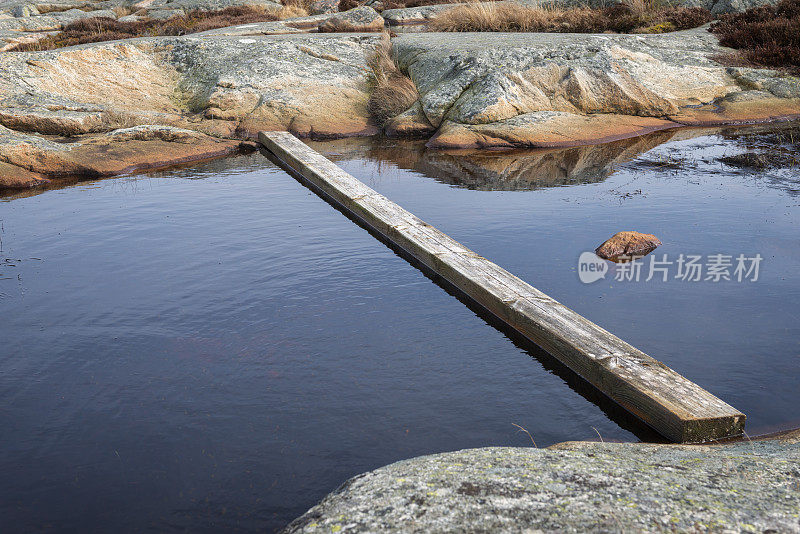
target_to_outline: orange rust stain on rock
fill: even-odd
[[[158,139],[141,140],[133,139],[110,143],[104,139],[93,139],[77,146],[65,146],[64,150],[42,149],[32,145],[22,143],[16,147],[5,149],[3,156],[8,162],[0,164],[0,189],[15,189],[45,185],[51,180],[74,178],[98,178],[195,162],[224,156],[237,152],[241,145],[241,141],[216,139],[199,134],[188,143],[167,141]]]
[[[0,190],[5,189],[27,189],[43,185],[49,182],[43,175],[29,171],[23,168],[0,161]]]
[[[657,118],[607,114],[596,115],[561,114],[546,120],[527,122],[514,120],[480,125],[466,125],[449,122],[443,123],[434,137],[429,141],[428,146],[438,148],[510,148],[515,147],[542,148],[570,147],[591,144],[598,144],[625,139],[680,126],[675,122]]]
[[[770,99],[748,100],[739,101],[733,100],[723,100],[716,103],[694,108],[684,108],[677,114],[670,116],[671,120],[687,126],[713,126],[765,122],[795,119],[800,118],[800,99],[791,99],[774,98]]]

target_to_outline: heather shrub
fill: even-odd
[[[739,50],[740,57],[750,64],[785,69],[795,73],[800,73],[800,0],[783,0],[775,6],[768,5],[750,9],[742,13],[723,15],[718,23],[712,25],[711,30],[719,39],[722,45]]]

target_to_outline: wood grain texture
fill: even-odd
[[[610,398],[668,439],[681,443],[707,441],[740,434],[744,431],[745,415],[671,369],[588,320],[497,265],[475,253],[367,186],[287,132],[259,132],[259,141],[278,158],[332,201],[417,259],[527,338],[551,354]]]

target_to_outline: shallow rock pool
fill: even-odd
[[[544,446],[564,440],[658,440],[542,353],[498,329],[492,320],[449,293],[262,156],[256,153],[166,172],[111,179],[0,199],[0,470],[0,523],[16,530],[275,531],[351,476],[411,456],[488,445]],[[528,152],[443,153],[424,149],[423,143],[353,140],[310,144],[352,174],[428,222],[701,385],[747,415],[750,435],[800,426],[800,168],[796,163],[798,129],[786,127],[680,131],[596,147]],[[578,258],[621,229],[658,235],[664,244],[641,262],[641,271],[609,263],[605,278],[581,281]],[[700,256],[701,280],[683,276],[689,256]],[[714,279],[729,255],[728,279]],[[740,154],[777,154],[776,163]],[[748,260],[739,282],[736,269],[739,255]],[[757,274],[749,260],[759,255]]]

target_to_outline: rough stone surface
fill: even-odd
[[[204,118],[233,122],[240,135],[253,137],[260,129],[285,129],[304,137],[330,137],[373,134],[377,130],[369,124],[366,108],[369,93],[366,60],[379,39],[378,35],[345,34],[341,35],[315,34],[268,36],[241,39],[183,40],[171,49],[170,63],[181,69],[181,80],[177,86],[193,108],[202,110]]]
[[[215,35],[139,39],[87,45],[50,51],[0,54],[0,131],[0,141],[25,137],[40,148],[39,155],[51,151],[62,154],[65,143],[44,142],[43,136],[86,136],[102,140],[105,132],[136,125],[159,125],[191,130],[219,138],[248,138],[263,129],[284,129],[305,137],[333,137],[374,134],[377,130],[369,124],[366,108],[368,93],[366,58],[379,39],[378,35],[305,34],[240,38]],[[42,156],[39,161],[52,163],[52,168],[33,165],[2,153],[0,160],[48,175],[106,173],[104,169],[85,170],[63,163],[61,156],[50,158]],[[196,155],[190,144],[170,143],[170,150],[163,153],[182,161],[181,151],[193,159]],[[139,162],[138,154],[130,157]]]
[[[713,15],[719,15],[727,13],[731,13],[742,12],[753,7],[756,7],[769,4],[777,4],[779,0],[715,0],[713,4],[707,7]]]
[[[240,142],[214,138],[198,132],[170,127],[149,125],[112,131],[100,136],[85,138],[73,143],[60,143],[41,137],[22,134],[0,127],[0,189],[19,189],[42,185],[46,178],[60,178],[76,176],[92,178],[163,167],[180,163],[187,163],[231,154],[239,150]]]
[[[723,446],[689,446],[571,442],[544,449],[522,448],[488,448],[457,451],[405,460],[352,478],[284,530],[288,533],[343,532],[782,532],[800,533],[800,442],[798,435],[781,441],[755,441]]]
[[[800,115],[800,80],[767,70],[724,67],[710,58],[726,51],[704,27],[692,30],[660,35],[610,35],[467,33],[450,34],[424,33],[401,34],[393,40],[393,49],[402,70],[408,73],[419,89],[421,108],[429,124],[438,130],[430,145],[442,147],[534,147],[563,146],[619,139],[681,125],[710,125],[765,120]]]
[[[46,2],[33,3],[23,0],[3,0],[0,4],[0,52],[10,50],[19,44],[35,42],[50,32],[60,31],[65,26],[82,18],[99,17],[118,18],[114,8],[133,9],[135,13],[119,19],[129,22],[150,18],[161,19],[184,14],[190,10],[214,10],[236,5],[258,5],[277,12],[283,7],[280,3],[269,0],[142,0],[134,4],[129,0],[53,0]]]
[[[178,16],[185,16],[186,12],[182,9],[156,9],[152,10],[148,10],[147,15],[148,18],[158,20],[166,20]]]
[[[313,15],[318,14],[322,14],[335,13],[339,11],[339,6],[340,0],[316,0],[309,5],[309,12]]]
[[[602,244],[594,251],[598,256],[605,259],[614,260],[624,256],[630,257],[635,256],[643,256],[650,253],[663,243],[655,236],[651,234],[646,234],[634,231],[623,231],[617,233]]]
[[[473,34],[404,34],[394,38],[394,52],[402,70],[410,75],[421,93],[417,104],[386,123],[389,135],[431,137],[430,146],[442,148],[489,147],[560,147],[617,140],[685,125],[697,126],[756,121],[800,115],[800,80],[768,70],[725,67],[709,58],[724,51],[709,32],[701,29],[664,35]],[[193,130],[218,138],[249,138],[262,129],[285,129],[304,137],[330,138],[377,133],[366,112],[370,89],[367,61],[381,37],[373,34],[307,33],[317,29],[383,29],[383,19],[370,7],[360,7],[344,13],[324,14],[282,21],[247,24],[181,37],[154,37],[85,45],[50,51],[0,54],[0,123],[10,130],[36,136],[96,136],[120,128],[141,125],[162,125]],[[16,40],[46,35],[47,31],[28,32],[5,28],[59,28],[66,21],[102,11],[86,12],[65,1],[56,10],[36,3],[43,15],[0,20],[0,37],[12,33]],[[243,0],[212,0],[196,3],[186,0],[143,0],[135,6],[142,11],[220,7],[241,4]],[[110,3],[95,5],[107,9]]]
[[[340,13],[329,18],[319,24],[318,29],[321,32],[375,32],[382,31],[384,27],[384,19],[372,8],[368,6],[362,6]]]
[[[29,4],[25,5],[18,5],[13,7],[9,12],[15,17],[27,17],[36,16],[40,15],[40,14],[35,5]]]
[[[233,132],[246,121],[252,128],[287,128],[300,134],[310,134],[312,129],[325,135],[373,133],[368,125],[365,106],[367,98],[366,56],[375,46],[379,36],[350,34],[344,35],[302,34],[237,38],[224,36],[148,38],[95,44],[43,52],[11,53],[0,56],[0,122],[8,127],[51,134],[75,134],[103,130],[102,122],[131,117],[139,122],[178,125],[199,129],[214,127]],[[64,132],[52,127],[57,121],[71,125]]]
[[[433,18],[441,12],[454,7],[453,4],[438,4],[406,8],[402,8],[383,10],[381,14],[388,25],[402,25],[423,23]]]

